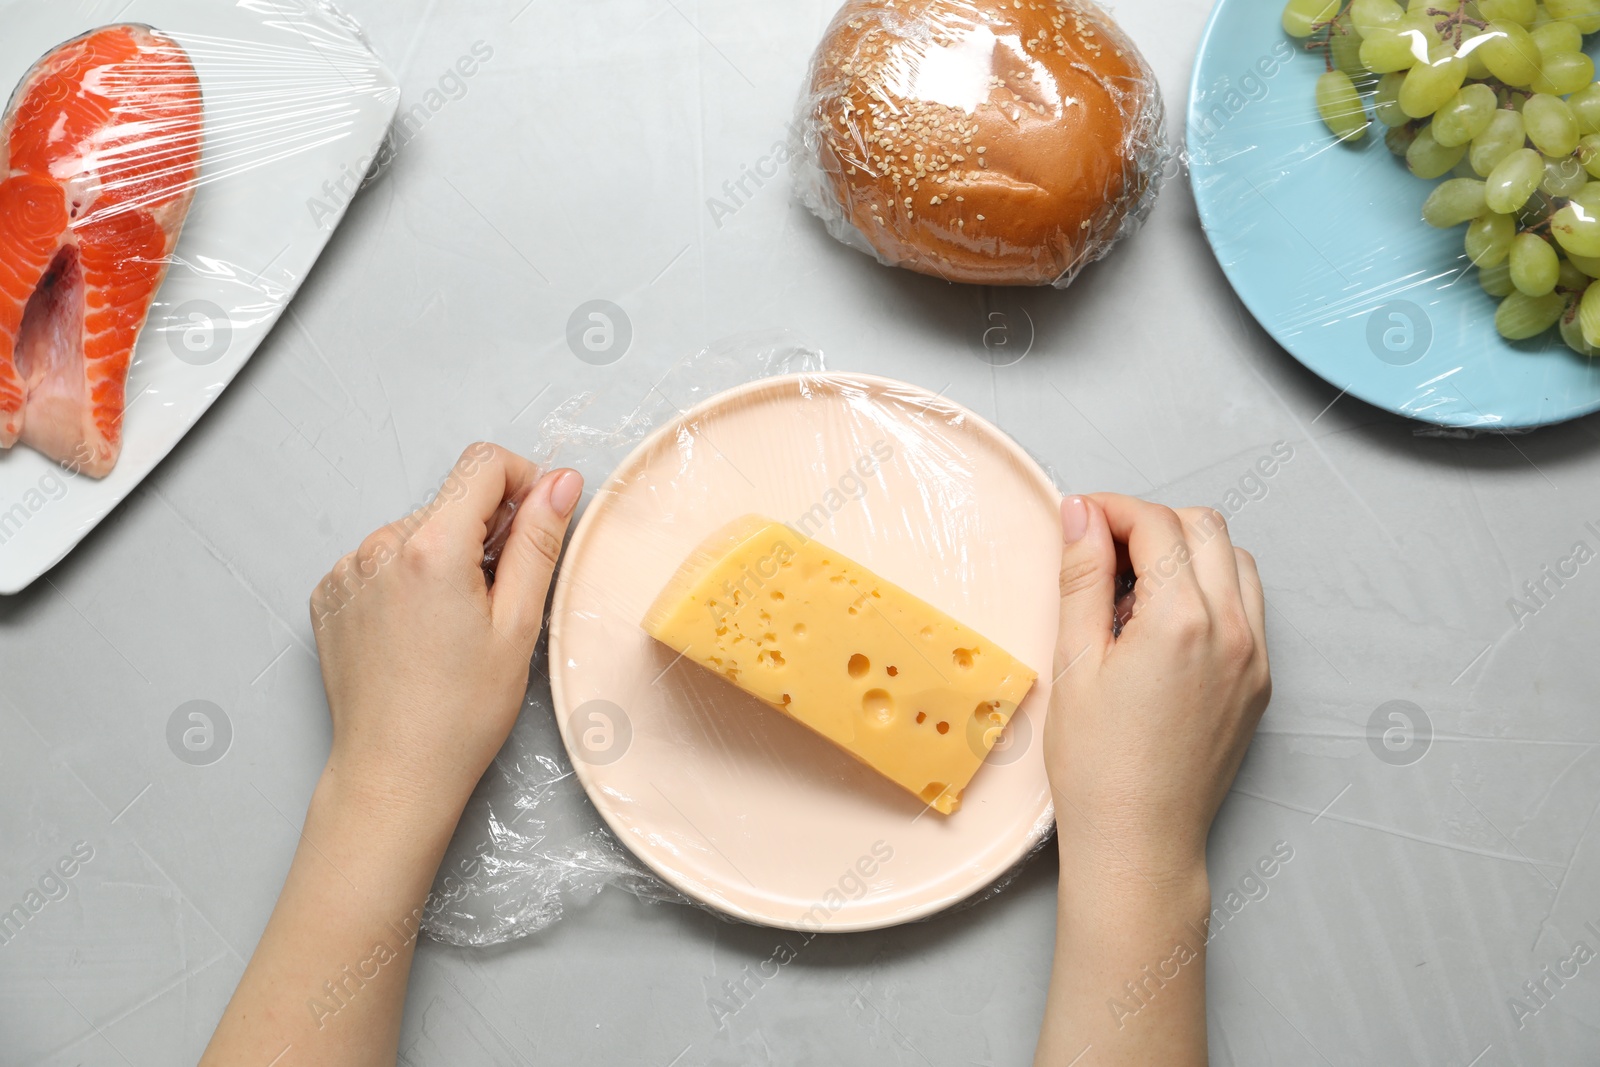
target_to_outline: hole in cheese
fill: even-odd
[[[862,707],[869,721],[882,726],[890,725],[894,719],[894,700],[887,691],[880,689],[872,689],[863,696]]]
[[[891,677],[896,677],[898,674],[898,668],[894,666],[888,666],[885,672]]]
[[[784,594],[780,591],[773,591],[771,594],[771,598],[775,601],[781,601],[785,599]]]
[[[857,653],[850,657],[847,668],[849,675],[853,678],[862,678],[870,669],[870,660],[864,655]]]
[[[794,624],[793,631],[794,635],[798,637],[804,637],[806,634],[806,628],[804,624]]]
[[[978,654],[978,649],[958,648],[953,651],[953,660],[956,666],[965,669],[972,669],[975,659]]]
[[[942,735],[949,733],[949,723],[945,721],[942,721],[937,724],[936,730]]]
[[[916,722],[919,724],[924,723],[927,717],[925,712],[919,711],[916,716]]]

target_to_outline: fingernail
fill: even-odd
[[[1086,500],[1080,496],[1073,496],[1063,501],[1062,510],[1063,536],[1066,544],[1076,543],[1084,537],[1087,531],[1089,514]]]
[[[581,496],[583,485],[583,478],[575,471],[568,470],[559,473],[551,487],[549,497],[552,508],[559,516],[566,517],[571,514]]]

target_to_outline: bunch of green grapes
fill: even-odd
[[[1466,226],[1465,249],[1485,291],[1501,300],[1494,320],[1500,335],[1513,340],[1533,338],[1556,326],[1567,345],[1585,356],[1600,357],[1600,266],[1600,91],[1594,64],[1583,51],[1584,35],[1600,31],[1600,0],[1328,0],[1288,0],[1282,19],[1285,31],[1323,53],[1327,70],[1315,85],[1316,104],[1326,126],[1341,140],[1361,140],[1375,120],[1386,130],[1385,143],[1419,179],[1442,180],[1424,204],[1423,219],[1435,228]]]

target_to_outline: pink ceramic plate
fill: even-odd
[[[652,434],[603,485],[573,535],[558,581],[550,637],[554,703],[564,742],[588,795],[616,835],[661,878],[689,897],[750,922],[791,929],[850,931],[880,928],[928,916],[981,890],[1029,852],[1049,832],[1053,817],[1041,746],[1058,613],[1059,495],[1037,465],[1009,438],[974,414],[913,385],[869,376],[825,374],[768,378],[717,396]],[[952,817],[940,815],[809,731],[648,638],[639,626],[647,607],[695,545],[725,523],[752,512],[789,522],[980,631],[1040,672],[1037,683]]]

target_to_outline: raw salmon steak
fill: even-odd
[[[200,162],[203,123],[200,83],[187,53],[177,42],[144,26],[119,25],[96,30],[57,48],[26,74],[0,124],[0,449],[22,442],[69,468],[99,478],[109,473],[120,455],[128,373],[134,350],[192,203]]]

